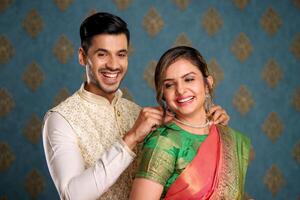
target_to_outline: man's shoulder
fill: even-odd
[[[77,92],[76,92],[72,94],[65,99],[60,102],[56,105],[51,108],[50,111],[52,110],[56,110],[61,107],[65,106],[65,105],[73,103],[77,101],[79,96]]]

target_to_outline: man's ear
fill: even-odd
[[[214,83],[213,78],[210,74],[206,79],[208,84],[208,86],[211,90],[213,87],[213,81]]]
[[[81,46],[78,51],[78,58],[80,65],[84,66],[85,68],[87,61],[86,60],[86,56],[85,52]]]

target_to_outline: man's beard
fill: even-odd
[[[98,80],[93,79],[93,83],[97,86],[97,88],[104,92],[104,93],[111,94],[115,93],[119,88],[119,84],[115,89],[111,90],[107,88],[103,87],[102,86]]]
[[[119,88],[119,86],[122,80],[120,81],[116,87],[116,88],[111,89],[107,87],[103,87],[103,86],[100,81],[98,81],[95,75],[91,69],[91,68],[88,64],[88,76],[89,76],[92,83],[101,91],[102,91],[107,94],[112,94],[116,92]],[[99,72],[100,74],[100,69],[97,73]]]

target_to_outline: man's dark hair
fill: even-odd
[[[86,54],[91,44],[91,40],[93,36],[101,34],[111,34],[116,35],[121,34],[125,34],[127,39],[128,44],[129,44],[130,38],[130,33],[127,27],[127,23],[124,21],[119,17],[109,13],[102,12],[98,12],[98,13],[92,15],[85,19],[82,23],[80,27],[81,46],[85,52]]]

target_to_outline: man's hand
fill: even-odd
[[[123,139],[130,149],[132,149],[147,136],[150,132],[151,131],[155,130],[161,123],[162,125],[163,116],[163,112],[162,108],[158,107],[146,107],[141,110],[137,119],[135,123],[129,132],[125,135]]]
[[[207,117],[212,120],[214,124],[217,124],[228,125],[228,123],[230,119],[229,115],[226,112],[222,107],[218,105],[214,105],[214,107],[213,105],[207,114]]]

